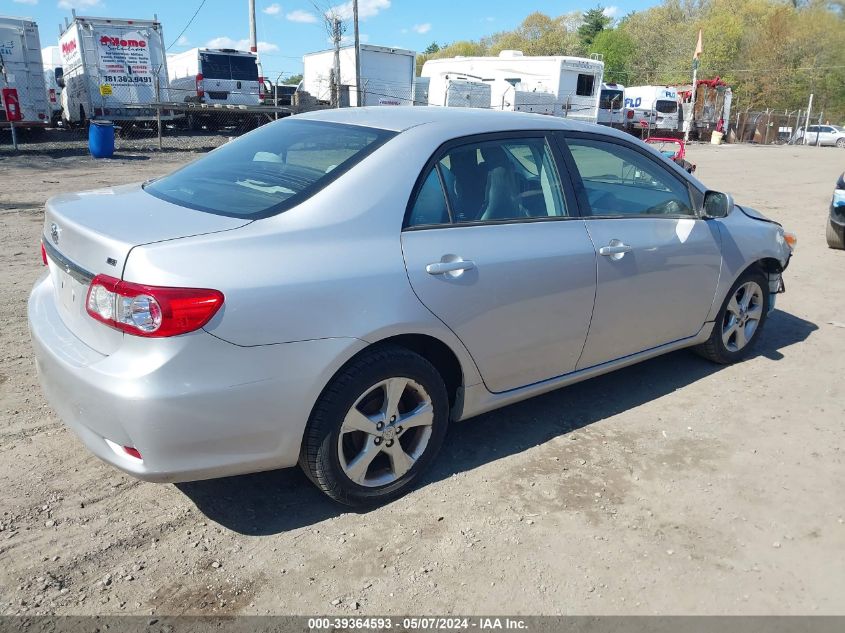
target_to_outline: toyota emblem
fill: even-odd
[[[59,239],[60,230],[56,223],[52,223],[50,228],[50,232],[52,240],[54,244],[58,245]]]

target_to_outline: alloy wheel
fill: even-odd
[[[746,347],[753,338],[760,324],[763,314],[764,297],[762,289],[759,284],[753,281],[749,281],[738,287],[728,304],[725,313],[722,328],[722,340],[726,349],[731,352],[737,352]]]
[[[392,483],[404,476],[424,453],[431,437],[434,419],[434,411],[430,396],[422,386],[409,378],[393,377],[371,386],[357,399],[344,418],[338,437],[337,451],[340,465],[347,477],[356,484],[367,487],[377,487]]]

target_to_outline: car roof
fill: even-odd
[[[491,132],[513,130],[552,129],[588,131],[596,131],[596,125],[576,121],[564,118],[535,114],[489,110],[477,108],[454,108],[430,106],[371,106],[322,110],[298,115],[297,118],[370,127],[399,132],[423,125],[434,125],[439,128],[453,128],[457,132],[466,134],[468,129]],[[606,126],[602,130],[610,130]]]

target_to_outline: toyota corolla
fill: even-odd
[[[241,137],[164,177],[146,183],[58,196],[47,203],[41,250],[46,270],[29,299],[29,322],[40,381],[49,403],[95,455],[126,472],[146,480],[170,483],[300,465],[317,486],[339,502],[360,506],[384,502],[408,490],[431,463],[445,439],[448,424],[667,352],[690,346],[717,364],[743,360],[761,336],[796,240],[777,223],[703,184],[641,142],[615,130],[536,115],[454,109],[382,107],[325,111],[281,120]]]

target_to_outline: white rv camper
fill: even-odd
[[[156,20],[134,20],[74,16],[60,36],[59,42],[63,71],[64,87],[62,91],[63,119],[69,123],[80,124],[90,119],[102,118],[126,122],[153,123],[156,119],[155,103],[170,101],[165,50],[161,24]],[[162,118],[172,118],[172,112],[165,110]]]
[[[629,126],[634,128],[649,129],[653,131],[662,131],[677,132],[679,128],[679,102],[677,90],[673,87],[665,86],[646,85],[642,86],[627,87],[624,91],[624,107],[632,112],[631,116],[626,116],[626,121]]]
[[[362,44],[360,50],[362,105],[412,105],[416,55],[414,51],[396,48]],[[303,89],[320,102],[331,102],[332,78],[334,55],[333,50],[327,50],[303,55]],[[348,105],[357,106],[355,57],[353,45],[340,48],[340,83],[343,95],[348,94]],[[346,106],[345,97],[341,98]]]
[[[16,90],[17,102],[14,107],[19,110],[19,114],[8,114],[0,100],[0,127],[9,127],[9,119],[15,120],[15,126],[23,128],[44,128],[49,120],[49,111],[41,58],[38,28],[35,22],[26,18],[8,17],[0,16],[0,75],[0,89]]]
[[[523,109],[536,103],[541,110],[549,109],[552,114],[596,123],[599,91],[603,76],[604,64],[601,60],[563,56],[524,56],[521,51],[501,51],[498,57],[459,57],[428,60],[423,67],[421,75],[430,78],[429,104],[442,104],[445,91],[447,75],[459,73],[477,77],[481,81],[499,87],[493,89],[491,106],[500,109]],[[509,102],[507,96],[508,84],[514,93],[538,93],[538,95],[512,95]],[[548,107],[546,93],[553,96],[553,105]]]

